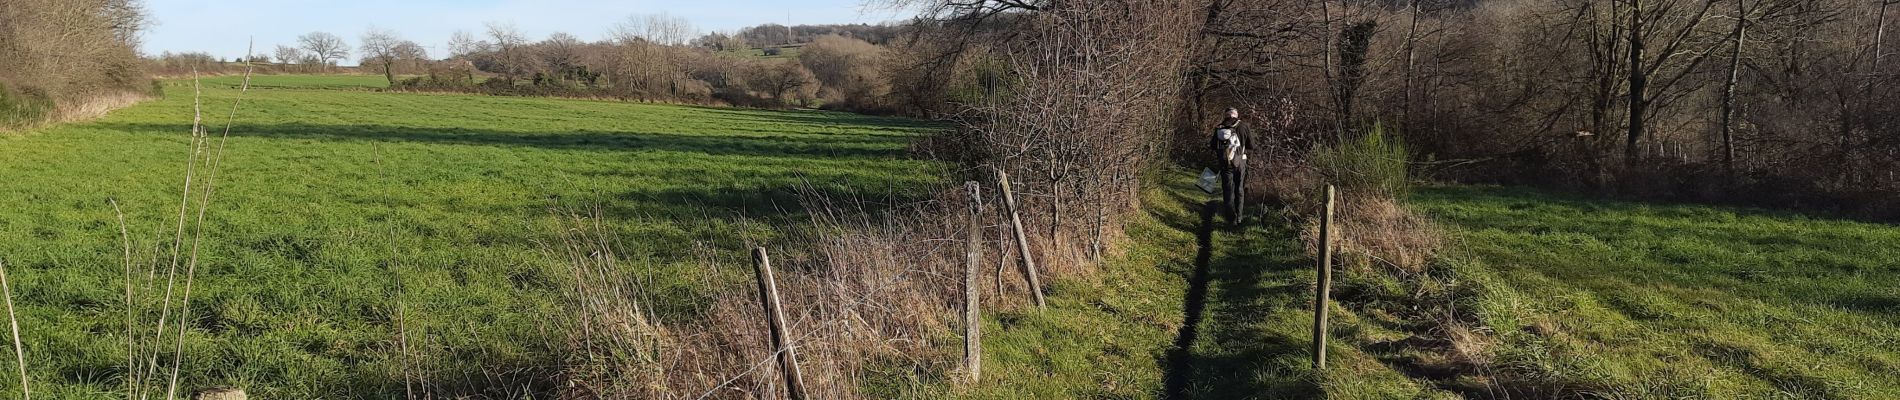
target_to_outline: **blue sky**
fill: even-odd
[[[536,41],[553,32],[568,32],[588,41],[602,39],[614,25],[631,15],[663,13],[689,19],[701,31],[733,31],[746,26],[762,24],[877,23],[903,19],[907,16],[880,6],[866,7],[863,0],[562,0],[556,1],[510,0],[144,0],[157,25],[146,31],[142,50],[151,55],[164,51],[202,51],[226,58],[243,55],[247,39],[254,36],[259,53],[266,54],[277,44],[293,44],[296,36],[313,31],[325,31],[342,36],[353,43],[370,26],[393,30],[430,48],[432,56],[441,53],[450,35],[459,28],[479,34],[486,21],[511,22]]]

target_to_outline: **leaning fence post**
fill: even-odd
[[[980,217],[982,209],[979,182],[969,181],[965,184],[970,196],[969,218],[964,286],[964,310],[963,321],[965,326],[964,345],[964,361],[970,383],[975,383],[980,379],[981,361],[981,342],[978,280],[982,241]]]
[[[1009,215],[1012,231],[1018,246],[1019,254],[1019,261],[1027,280],[1036,305],[1040,309],[1046,306],[1045,300],[1040,288],[1038,273],[1033,259],[1030,250],[1013,195],[1008,174],[998,167],[996,171],[999,182],[999,186],[1003,193],[1005,206]]]
[[[796,400],[806,399],[801,373],[797,364],[795,347],[791,345],[790,335],[786,326],[786,319],[782,310],[769,258],[764,247],[754,248],[753,254],[759,282],[761,299],[771,332],[773,347],[784,375],[790,398]]]
[[[1334,234],[1332,226],[1336,200],[1336,188],[1329,184],[1325,189],[1325,204],[1320,226],[1319,255],[1316,267],[1318,275],[1316,298],[1314,337],[1313,345],[1314,365],[1316,369],[1322,370],[1326,369],[1326,355],[1331,273],[1331,266],[1333,254]]]

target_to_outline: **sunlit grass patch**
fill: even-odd
[[[1900,228],[1888,225],[1827,219],[1769,211],[1690,205],[1636,203],[1575,198],[1517,189],[1491,188],[1435,188],[1421,193],[1414,202],[1448,228],[1457,240],[1448,258],[1457,272],[1485,277],[1491,294],[1468,300],[1491,331],[1503,340],[1493,367],[1623,397],[1804,398],[1884,398],[1900,396],[1900,329]]]
[[[404,390],[394,322],[398,297],[407,303],[409,338],[425,359],[411,360],[436,393],[506,397],[541,391],[554,383],[558,330],[560,261],[542,251],[561,229],[550,207],[599,207],[612,235],[626,238],[619,263],[647,285],[656,311],[663,320],[695,319],[716,293],[747,287],[749,274],[740,268],[713,269],[697,261],[706,256],[727,266],[743,266],[747,245],[769,243],[804,224],[795,188],[806,183],[826,195],[890,203],[907,199],[938,180],[942,166],[905,157],[910,140],[940,127],[910,120],[825,112],[745,110],[532,98],[386,93],[356,89],[380,87],[381,76],[260,76],[238,110],[207,226],[191,329],[184,346],[186,388],[233,384],[260,398],[398,398]],[[0,254],[11,273],[37,396],[89,398],[122,390],[125,360],[119,232],[109,199],[122,204],[141,252],[172,227],[185,165],[192,108],[189,81],[168,81],[166,99],[121,110],[94,122],[47,127],[0,139],[0,204]],[[221,123],[241,77],[206,78],[205,115]]]

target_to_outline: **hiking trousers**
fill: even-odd
[[[1244,210],[1244,204],[1246,197],[1246,165],[1244,159],[1237,159],[1223,164],[1223,168],[1220,172],[1222,183],[1223,200],[1229,220],[1237,222]]]

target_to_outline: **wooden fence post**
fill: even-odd
[[[1047,305],[1040,287],[1038,274],[1017,209],[1010,183],[1009,175],[998,167],[996,171],[999,182],[999,186],[1003,193],[1005,206],[1009,215],[1013,235],[1017,243],[1019,252],[1019,261],[1028,282],[1034,300],[1039,310]]]
[[[794,400],[803,400],[807,398],[802,381],[802,376],[796,361],[796,352],[791,343],[790,335],[786,326],[786,319],[782,310],[770,261],[765,248],[759,247],[754,249],[753,255],[757,272],[761,298],[772,336],[772,343],[785,378],[789,397]]]
[[[974,181],[968,181],[965,185],[970,195],[970,212],[966,253],[967,257],[964,284],[964,310],[963,321],[965,325],[964,346],[964,361],[968,374],[969,383],[979,382],[981,367],[981,345],[979,299],[979,261],[981,257],[982,239],[980,184]]]
[[[1331,266],[1333,255],[1334,234],[1332,225],[1334,217],[1336,198],[1336,188],[1329,184],[1325,189],[1325,203],[1320,228],[1319,258],[1317,266],[1318,282],[1316,293],[1316,300],[1313,351],[1315,369],[1322,370],[1326,369],[1326,355],[1331,273]]]
[[[1092,234],[1093,238],[1090,249],[1090,258],[1092,262],[1100,262],[1102,259],[1102,240],[1103,230],[1107,220],[1106,207],[1106,199],[1097,199],[1104,204],[1098,204],[1096,209],[1097,215],[1095,226]]]

